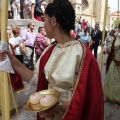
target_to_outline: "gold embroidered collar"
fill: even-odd
[[[74,46],[75,45],[80,44],[80,42],[76,40],[72,41],[66,43],[62,45],[62,44],[57,43],[57,46],[60,48],[65,48],[70,46]]]

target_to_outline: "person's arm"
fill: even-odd
[[[20,7],[20,0],[19,0],[15,3],[17,4],[17,8],[19,13],[21,12]]]
[[[16,47],[19,47],[20,43],[13,45],[14,50]]]
[[[26,50],[25,49],[27,48],[25,48],[26,44],[26,41],[24,39],[22,42],[22,49]]]
[[[7,54],[11,62],[11,64],[13,68],[22,78],[28,82],[30,82],[30,81],[32,78],[34,74],[34,72],[33,72],[27,68],[18,60],[8,51],[3,52],[6,54]]]
[[[46,47],[50,46],[49,45],[46,38],[45,39],[41,41],[43,46]]]
[[[31,19],[35,20],[33,19],[36,19],[34,17],[34,13],[35,5],[36,4],[32,3],[31,8]]]

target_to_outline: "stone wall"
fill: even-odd
[[[34,22],[35,26],[35,33],[37,33],[38,29],[38,27],[41,27],[45,25],[43,24],[45,23],[34,20],[26,19],[16,20],[12,19],[8,19],[8,29],[12,29],[13,27],[17,27],[16,26],[21,28],[21,30],[22,30],[26,29],[29,22]]]

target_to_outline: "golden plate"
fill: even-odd
[[[37,93],[39,93],[45,95],[50,94],[48,95],[52,95],[56,98],[54,102],[54,103],[49,106],[45,107],[41,106],[41,104],[40,103],[36,104],[31,104],[29,98],[27,99],[24,105],[25,110],[29,111],[30,112],[40,112],[46,110],[55,105],[58,101],[60,97],[60,95],[57,91],[48,89],[49,90],[44,90]]]

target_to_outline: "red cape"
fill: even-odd
[[[83,58],[80,63],[80,68],[78,74],[78,78],[73,96],[71,100],[71,102],[68,109],[65,114],[63,118],[63,120],[104,120],[104,103],[102,87],[101,81],[101,77],[98,65],[95,58],[94,57],[89,49],[83,45]],[[38,85],[38,91],[41,90],[47,89],[48,82],[47,81],[45,78],[44,71],[44,67],[48,60],[54,47],[53,45],[43,56],[40,62],[40,69]],[[37,116],[37,120],[45,120],[41,118],[40,118],[38,114]]]

